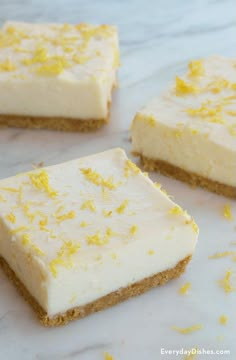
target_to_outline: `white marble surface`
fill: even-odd
[[[114,360],[150,360],[184,358],[172,355],[166,356],[160,354],[160,348],[177,349],[195,347],[209,349],[227,349],[231,351],[230,355],[213,356],[209,355],[198,356],[199,359],[236,359],[236,315],[235,311],[236,291],[226,295],[216,282],[224,276],[226,269],[236,270],[236,264],[230,259],[208,260],[208,256],[218,251],[236,250],[236,245],[230,245],[230,241],[236,241],[236,205],[231,201],[234,213],[234,221],[227,221],[221,216],[223,205],[228,201],[221,197],[199,190],[193,190],[187,186],[161,176],[150,175],[162,183],[169,193],[196,218],[201,230],[198,246],[194,257],[184,276],[176,281],[108,310],[58,329],[47,329],[40,326],[31,310],[0,272],[0,360],[32,359],[45,360],[77,359],[88,360],[103,359],[103,352],[107,351],[114,355]],[[235,12],[235,0],[197,0],[193,1],[181,0],[124,1],[106,0],[99,1],[75,0],[59,1],[37,0],[0,0],[0,22],[9,19],[43,22],[43,21],[109,23],[119,26],[121,42],[122,66],[120,70],[120,86],[114,95],[110,125],[95,134],[88,135],[60,133],[45,131],[29,131],[14,129],[0,129],[0,178],[6,177],[22,170],[30,169],[32,162],[37,163],[43,160],[45,164],[51,164],[117,146],[124,147],[129,153],[130,147],[128,130],[135,111],[151,97],[159,93],[177,72],[181,72],[189,59],[214,54],[221,54],[227,56],[235,56],[236,35]],[[181,335],[171,329],[172,325],[185,327],[201,322],[203,329],[190,335]],[[178,294],[179,287],[187,281],[191,281],[192,289],[188,296],[183,297]],[[230,318],[227,326],[218,325],[218,317],[223,313]]]

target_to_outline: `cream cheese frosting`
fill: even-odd
[[[1,99],[0,108],[0,114],[57,117],[55,116],[83,119],[105,119],[108,114],[108,104],[111,100],[111,92],[116,83],[116,71],[119,64],[118,33],[115,27],[106,25],[95,26],[87,24],[70,25],[66,24],[35,24],[15,22],[6,22],[0,33],[0,95]]]
[[[159,186],[155,184],[130,161],[122,149],[113,149],[108,151],[50,167],[37,169],[0,181],[0,254],[50,317],[77,306],[82,306],[119,289],[162,271],[173,268],[182,260],[193,253],[198,235],[198,227],[190,215],[173,202]]]
[[[152,159],[162,160],[183,169],[230,186],[236,186],[236,60],[217,56],[213,56],[207,59],[190,62],[188,71],[182,78],[177,76],[175,84],[161,95],[153,100],[138,112],[133,122],[131,131],[133,151]]]

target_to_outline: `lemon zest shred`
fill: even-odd
[[[58,215],[56,216],[57,222],[61,223],[62,222],[66,220],[72,219],[75,218],[76,215],[74,211],[68,211],[70,212],[60,215]]]
[[[24,234],[23,234],[21,238],[22,242],[23,245],[25,246],[29,245],[33,251],[35,251],[38,255],[42,256],[46,254],[37,246],[33,243],[32,242],[31,238],[28,233],[27,235],[26,233]]]
[[[195,219],[191,219],[191,225],[193,230],[195,234],[198,234],[199,230],[199,228],[195,221],[193,220]]]
[[[229,204],[225,204],[223,208],[223,216],[228,220],[233,220],[232,210],[231,209],[231,205]]]
[[[83,220],[80,224],[80,227],[84,227],[88,226],[88,223],[84,221]]]
[[[6,191],[14,193],[18,193],[19,191],[20,190],[15,188],[9,187],[2,187],[1,189]]]
[[[235,124],[229,125],[228,128],[229,133],[233,136],[236,136],[236,122]]]
[[[222,325],[227,325],[228,321],[228,317],[224,315],[221,315],[219,318],[219,323]]]
[[[235,291],[236,289],[234,288],[233,287],[230,281],[231,279],[232,273],[233,272],[229,270],[227,271],[226,272],[225,277],[221,280],[219,280],[219,285],[224,289],[225,293],[229,293]]]
[[[176,78],[176,83],[175,87],[176,95],[179,96],[190,94],[194,94],[198,92],[199,90],[197,86],[187,82],[179,77],[177,75]]]
[[[13,71],[17,69],[16,65],[12,63],[10,59],[6,59],[4,62],[0,62],[0,72],[9,72]]]
[[[128,159],[129,160],[126,160],[124,171],[125,173],[125,177],[128,178],[130,174],[135,175],[139,174],[141,171],[132,161]]]
[[[26,226],[22,226],[17,228],[16,228],[12,230],[11,229],[11,234],[15,234],[19,232],[28,230],[30,228]]]
[[[104,210],[102,211],[104,216],[107,217],[111,217],[113,212],[111,210],[109,211]]]
[[[135,235],[136,234],[138,230],[138,226],[135,224],[130,227],[130,231],[131,235]]]
[[[179,290],[179,294],[183,295],[187,295],[190,288],[191,288],[191,284],[190,282],[186,282],[185,284],[181,286]]]
[[[201,76],[205,74],[205,70],[203,66],[203,64],[201,60],[193,60],[195,61],[191,61],[188,66],[189,68],[189,76],[192,77],[196,77]]]
[[[84,201],[81,206],[80,209],[83,210],[87,209],[93,212],[97,211],[96,210],[96,207],[93,201],[94,200],[86,200],[88,201]]]
[[[106,245],[109,241],[111,235],[110,232],[109,228],[108,228],[105,235],[103,237],[98,230],[95,234],[91,235],[87,235],[87,243],[90,245],[95,245],[99,246]]]
[[[120,205],[120,206],[116,208],[116,212],[119,214],[123,214],[125,210],[129,203],[129,202],[126,198]]]
[[[113,177],[111,177],[107,179],[103,178],[99,173],[95,171],[90,168],[81,168],[80,171],[82,172],[86,179],[98,186],[101,186],[106,187],[111,190],[114,190],[118,185],[113,183]]]
[[[184,214],[184,210],[179,206],[175,206],[171,208],[168,212],[169,214],[178,215],[182,215]]]
[[[16,222],[16,217],[13,212],[10,212],[10,213],[6,215],[6,219],[13,224]]]
[[[4,203],[8,201],[0,194],[0,202],[4,202]]]
[[[50,270],[52,274],[55,279],[58,275],[58,266],[62,266],[66,268],[72,268],[74,264],[72,260],[72,256],[76,253],[77,253],[81,246],[79,242],[75,244],[71,241],[64,241],[64,242],[61,247],[57,254],[57,257],[50,262],[49,265]]]
[[[226,252],[216,253],[215,254],[208,257],[208,259],[217,259],[226,257],[231,256],[232,256],[236,255],[236,252],[234,251],[224,251]]]
[[[114,357],[110,354],[107,352],[105,352],[104,355],[104,360],[114,360]]]
[[[49,182],[49,178],[48,173],[44,170],[41,171],[36,173],[30,173],[29,176],[31,181],[33,185],[36,189],[45,191],[49,196],[49,197],[54,198],[57,196],[57,191],[56,191],[50,186]]]
[[[189,334],[202,329],[204,327],[200,324],[196,324],[186,328],[182,328],[174,326],[173,325],[172,329],[182,334]]]

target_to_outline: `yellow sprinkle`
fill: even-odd
[[[119,214],[123,214],[124,212],[124,211],[128,205],[129,201],[127,199],[125,200],[121,203],[121,204],[116,210],[117,213]]]
[[[198,92],[198,88],[196,86],[189,83],[188,83],[182,79],[180,77],[176,76],[176,95],[179,96],[189,94],[193,94]]]
[[[84,221],[83,220],[80,224],[80,227],[84,227],[88,226],[88,223]]]
[[[210,259],[215,259],[222,258],[230,256],[234,256],[236,253],[236,252],[232,251],[224,251],[226,252],[218,253],[217,253],[208,257]]]
[[[20,227],[19,227],[13,230],[11,230],[11,233],[14,234],[19,232],[24,231],[29,229],[30,228],[26,226],[22,226]]]
[[[111,258],[115,260],[116,258],[117,260],[117,255],[115,253],[111,253]]]
[[[103,210],[103,215],[106,217],[111,217],[112,215],[112,211],[109,211]]]
[[[200,324],[196,324],[186,328],[181,328],[174,326],[173,325],[172,329],[182,334],[189,334],[202,329],[204,327]]]
[[[188,294],[189,289],[191,288],[191,284],[190,282],[186,282],[179,290],[179,294],[184,295]]]
[[[41,171],[36,173],[30,173],[29,176],[32,183],[36,189],[45,191],[49,196],[49,197],[53,198],[57,196],[57,192],[49,185],[49,178],[48,173],[44,170]]]
[[[225,204],[223,210],[223,216],[228,220],[233,220],[233,217],[231,209],[231,205],[229,204]]]
[[[130,228],[130,232],[133,236],[134,235],[136,234],[138,230],[138,226],[136,225],[132,225]]]
[[[114,360],[113,356],[111,355],[107,352],[105,352],[104,355],[104,360]]]
[[[80,209],[82,210],[89,209],[91,211],[95,212],[96,210],[96,208],[94,204],[93,200],[88,200],[86,201],[81,205]]]
[[[228,317],[224,315],[221,315],[219,318],[219,323],[222,325],[226,325],[228,321]]]
[[[66,220],[75,218],[75,212],[73,211],[68,211],[70,212],[61,215],[57,215],[56,218],[58,222],[61,222]]]
[[[171,208],[168,212],[169,214],[180,215],[184,214],[184,210],[180,207],[179,206],[175,206]]]
[[[127,179],[130,174],[136,175],[142,171],[132,162],[132,161],[128,159],[127,161],[126,159],[125,170],[124,168],[125,173],[125,177],[127,177]]]
[[[152,249],[151,249],[149,250],[148,251],[148,255],[154,255],[155,253],[156,252]]]
[[[188,66],[189,68],[189,76],[195,77],[204,75],[205,73],[205,71],[201,60],[194,60],[196,61],[191,61]]]
[[[12,212],[6,215],[6,219],[10,222],[14,224],[16,221],[16,217]]]
[[[222,287],[224,289],[225,293],[229,293],[234,291],[236,289],[234,288],[233,288],[230,282],[232,274],[232,271],[228,270],[229,271],[226,271],[225,277],[221,280],[219,282],[220,287]]]

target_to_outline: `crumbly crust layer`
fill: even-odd
[[[30,116],[10,115],[4,115],[0,114],[0,127],[18,127],[23,128],[46,129],[64,131],[82,132],[86,132],[93,131],[98,129],[104,125],[109,122],[109,117],[102,119],[76,119],[56,117],[34,117]]]
[[[18,290],[25,299],[32,307],[40,321],[45,326],[59,326],[67,324],[69,321],[82,318],[91,314],[107,308],[123,301],[127,299],[141,294],[159,285],[163,285],[170,280],[178,277],[184,272],[187,265],[191,258],[190,255],[178,263],[175,267],[159,273],[111,293],[92,302],[83,306],[75,307],[65,312],[50,318],[35,299],[28,291],[22,282],[18,278],[15,273],[4,259],[0,255],[0,266],[4,271],[8,277],[14,284]]]
[[[156,159],[152,159],[136,153],[135,155],[140,156],[141,161],[146,171],[157,171],[165,175],[187,183],[193,186],[199,186],[204,188],[212,192],[231,198],[236,198],[236,187],[231,186],[219,183],[219,182],[206,178],[191,172],[189,172],[179,167],[173,165],[165,161],[160,160]]]

